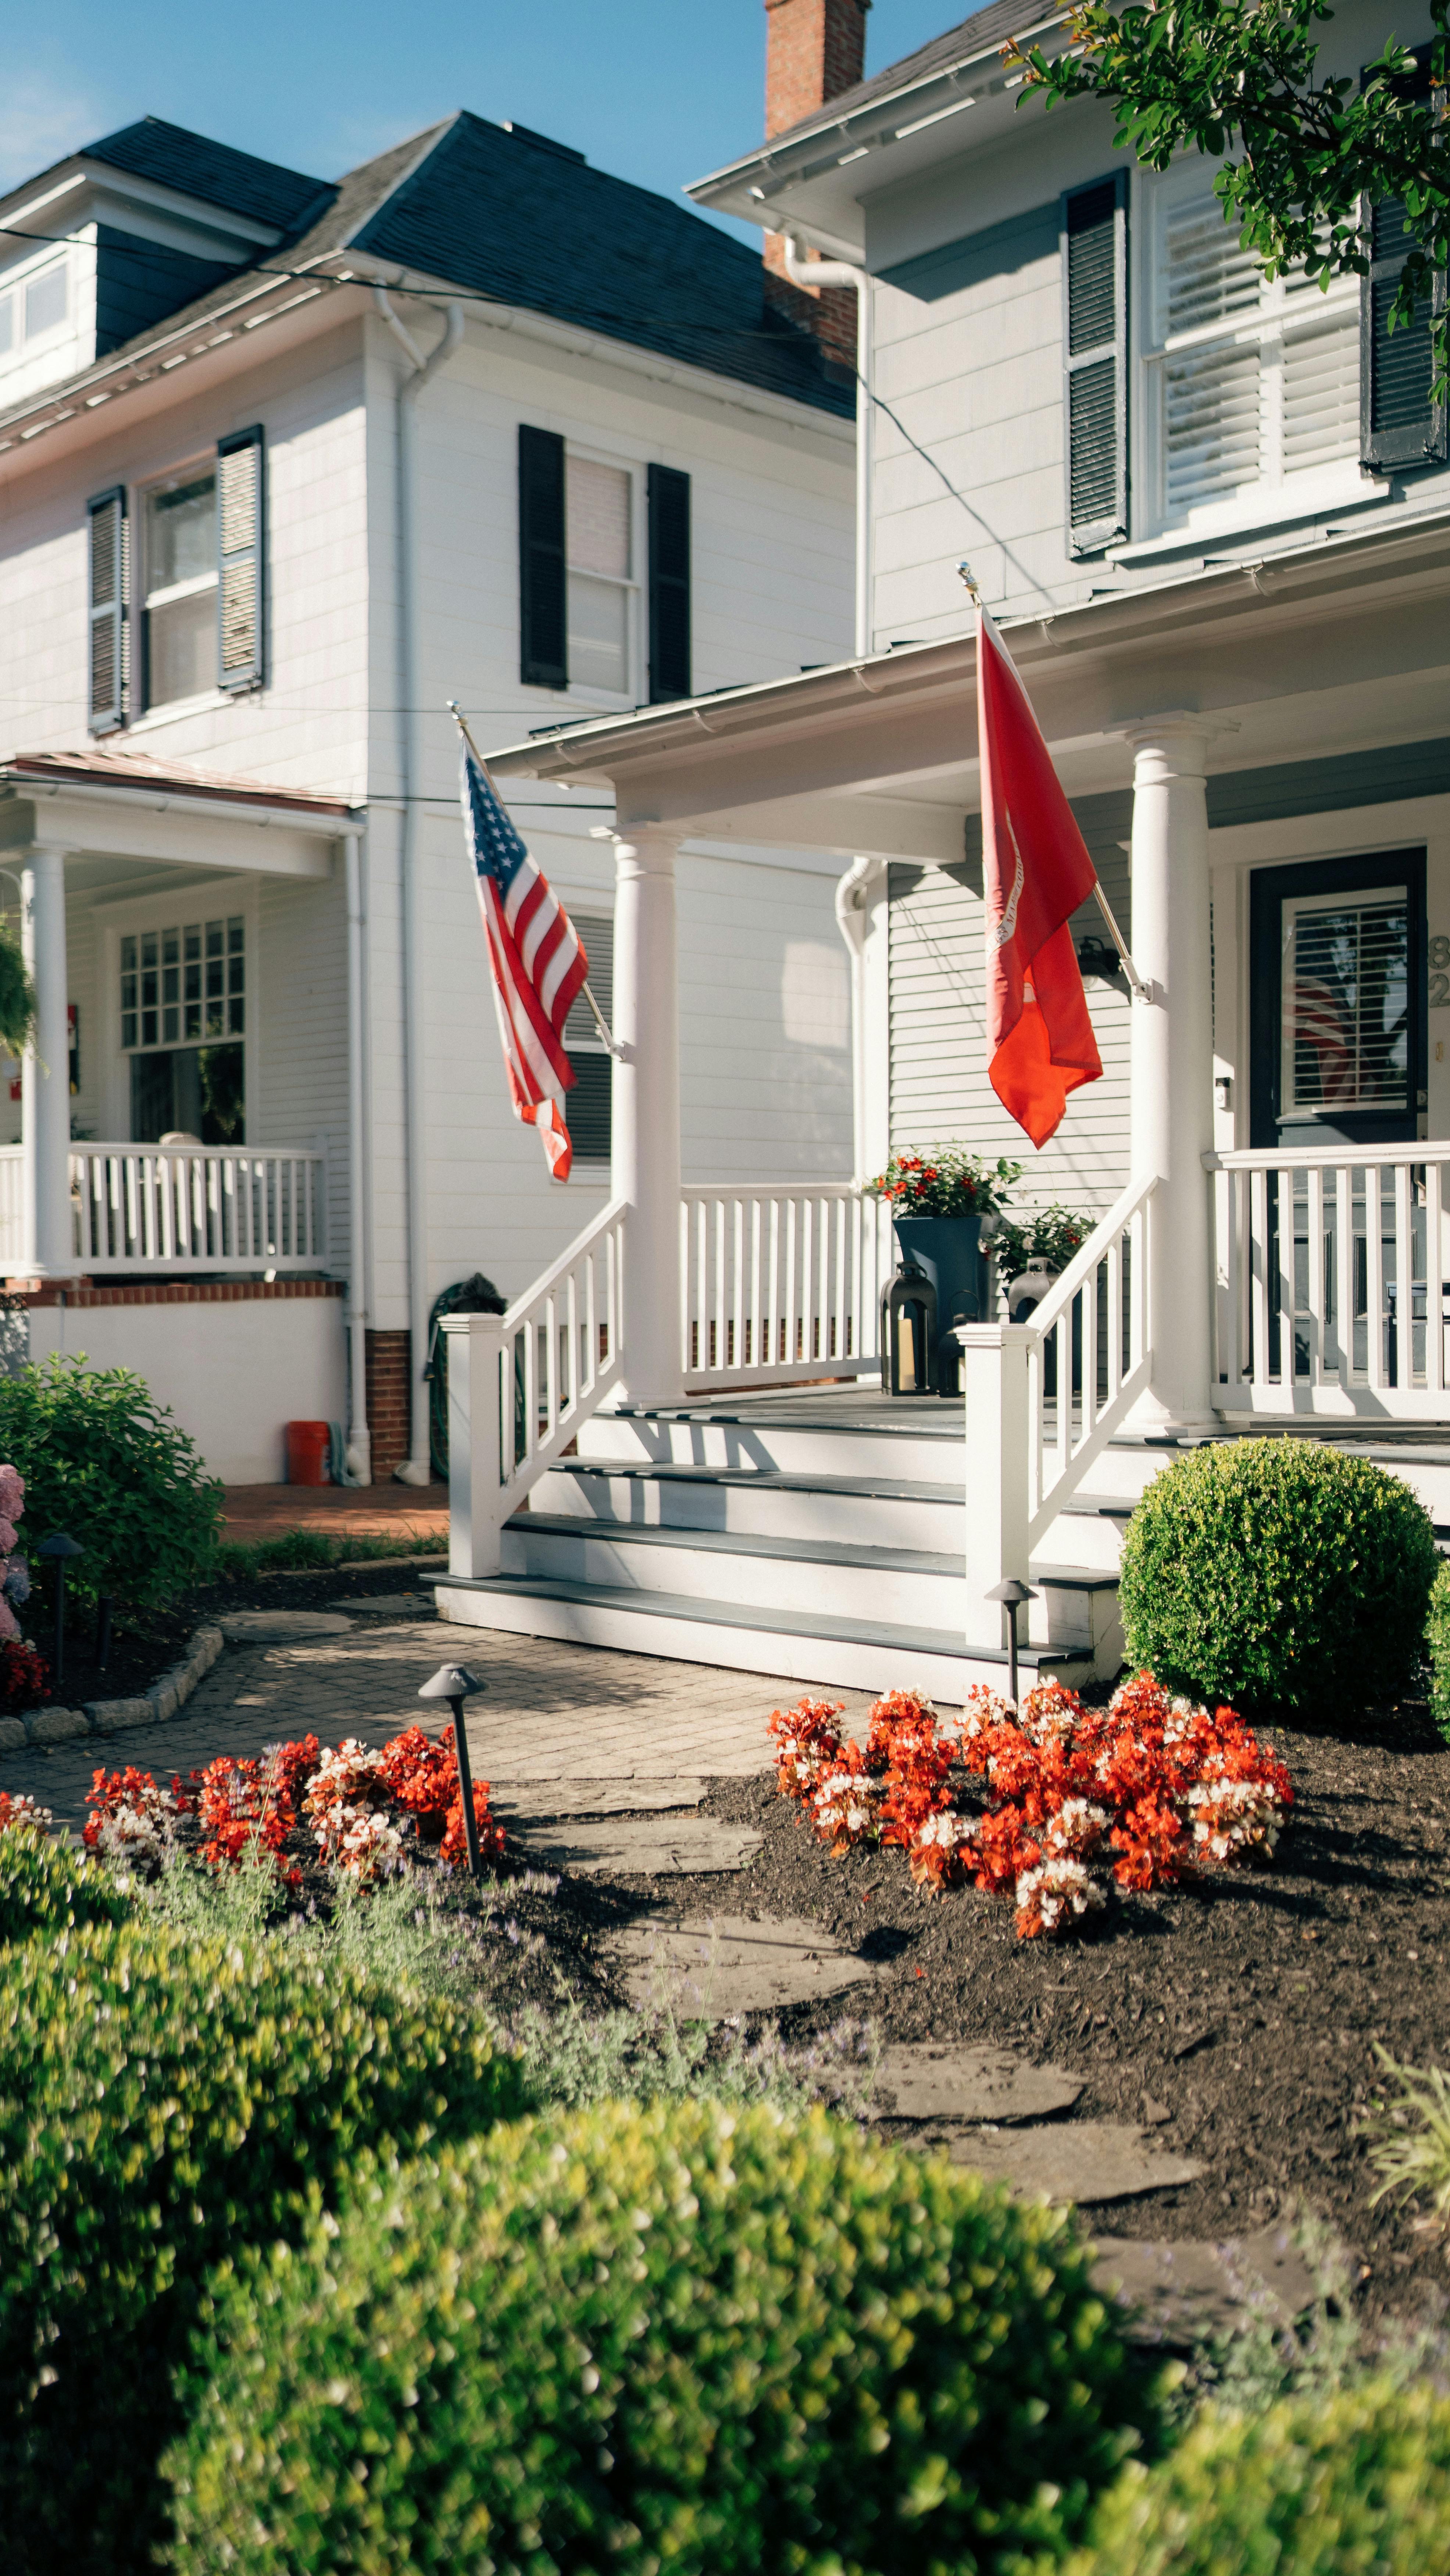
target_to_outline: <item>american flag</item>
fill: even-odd
[[[516,1116],[538,1128],[553,1179],[568,1180],[573,1147],[560,1103],[576,1079],[561,1040],[566,1017],[588,973],[587,953],[573,925],[526,848],[469,743],[463,743],[461,793],[467,841],[475,869],[507,1076]]]
[[[1339,996],[1331,985],[1317,977],[1298,975],[1293,986],[1293,1036],[1296,1058],[1301,1047],[1312,1049],[1317,1059],[1320,1101],[1326,1104],[1352,1103],[1356,1092],[1356,1070],[1353,1047],[1353,1025]]]

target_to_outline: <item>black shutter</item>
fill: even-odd
[[[674,469],[651,463],[647,479],[649,610],[649,699],[652,704],[691,696],[691,570],[690,475]]]
[[[265,489],[263,429],[256,425],[221,440],[218,447],[216,516],[218,551],[218,680],[223,689],[241,690],[261,683],[264,663]]]
[[[1414,325],[1391,331],[1387,328],[1406,258],[1418,243],[1406,229],[1404,201],[1392,197],[1376,205],[1361,199],[1361,225],[1368,238],[1371,267],[1361,283],[1361,456],[1363,464],[1379,472],[1443,461],[1446,454],[1446,408],[1429,400],[1433,369],[1430,339],[1431,315],[1444,309],[1444,275],[1435,278],[1432,304],[1418,303]],[[1391,85],[1397,94],[1414,101],[1430,96],[1431,46],[1413,48],[1416,70]]]
[[[96,736],[121,727],[126,719],[127,601],[128,529],[125,488],[118,485],[88,501],[89,599],[89,729]]]
[[[1092,555],[1128,533],[1127,240],[1127,173],[1063,195],[1060,225],[1063,322],[1067,538],[1071,554]]]
[[[561,690],[568,687],[565,485],[565,443],[562,436],[521,423],[518,436],[521,679],[524,684]]]

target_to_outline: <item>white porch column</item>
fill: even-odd
[[[637,1404],[675,1404],[683,1400],[680,1250],[681,1182],[678,987],[675,874],[678,840],[665,831],[640,826],[629,840],[617,840],[614,969],[614,1035],[623,1053],[613,1065],[611,1195],[628,1203],[624,1259],[624,1385],[616,1401]]]
[[[1211,950],[1205,768],[1207,739],[1219,727],[1202,716],[1174,713],[1126,728],[1135,753],[1131,857],[1133,958],[1149,993],[1131,1009],[1131,1159],[1134,1179],[1155,1175],[1161,1184],[1148,1211],[1148,1326],[1153,1354],[1150,1388],[1133,1413],[1140,1427],[1205,1427],[1212,1423],[1212,1254],[1208,1185],[1201,1158],[1213,1145]]]
[[[24,1060],[22,1080],[22,1131],[25,1150],[25,1268],[38,1276],[74,1276],[78,1266],[73,1247],[69,1165],[70,1130],[68,996],[63,850],[36,846],[27,853],[22,874],[22,948],[37,993],[35,1036]]]

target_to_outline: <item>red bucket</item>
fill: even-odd
[[[285,1430],[287,1470],[288,1484],[317,1487],[329,1483],[328,1460],[331,1429],[326,1421],[289,1421]]]

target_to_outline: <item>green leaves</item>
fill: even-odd
[[[61,1529],[79,1541],[85,1552],[68,1570],[68,1586],[86,1596],[108,1594],[133,1608],[163,1602],[183,1592],[210,1570],[221,1525],[223,1488],[209,1476],[193,1441],[154,1399],[144,1380],[128,1369],[90,1369],[84,1358],[55,1355],[0,1382],[0,1457],[13,1462],[26,1483],[24,1541],[30,1546]]]
[[[218,2279],[204,2360],[214,2376],[191,2429],[167,2461],[176,2496],[171,2563],[191,2576],[386,2576],[399,2571],[596,2568],[693,2576],[870,2569],[875,2576],[1002,2570],[1073,2539],[1093,2495],[1158,2423],[1152,2368],[1135,2362],[1091,2287],[1088,2252],[1060,2214],[1019,2205],[943,2160],[897,2156],[827,2118],[694,2102],[647,2109],[616,2103],[552,2122],[526,2122],[379,2179],[332,2236]]]
[[[1130,1659],[1151,1669],[1174,1689],[1228,1701],[1248,1713],[1355,1718],[1367,1705],[1393,1700],[1417,1683],[1427,1606],[1439,1563],[1430,1517],[1402,1480],[1360,1457],[1293,1439],[1217,1443],[1181,1458],[1154,1481],[1132,1516],[1124,1542],[1120,1600]]]
[[[6,2496],[6,2566],[18,2576],[42,2576],[63,2564],[76,2576],[126,2576],[145,2565],[159,2510],[156,2455],[183,2419],[182,2369],[208,2266],[248,2244],[298,2236],[343,2202],[380,2152],[416,2154],[436,2139],[474,2134],[524,2106],[525,2094],[514,2060],[494,2056],[485,2028],[460,2006],[408,1992],[383,1993],[277,1946],[192,1941],[130,1925],[89,1927],[0,1953],[0,2484]]]
[[[1430,86],[1416,79],[1415,57],[1393,36],[1359,83],[1318,73],[1318,30],[1334,14],[1323,0],[1177,0],[1172,8],[1113,7],[1086,0],[1068,30],[1077,51],[1048,58],[1040,45],[1021,50],[1028,77],[1022,94],[1054,102],[1091,94],[1118,107],[1117,144],[1157,171],[1188,149],[1212,158],[1237,153],[1214,182],[1227,214],[1271,277],[1296,268],[1324,283],[1335,274],[1366,272],[1369,257],[1360,204],[1402,199],[1415,243],[1395,304],[1396,322],[1407,325],[1429,302],[1434,272],[1450,266],[1450,164],[1444,116],[1447,0],[1432,0]],[[1450,316],[1431,320],[1437,398],[1443,399]]]

